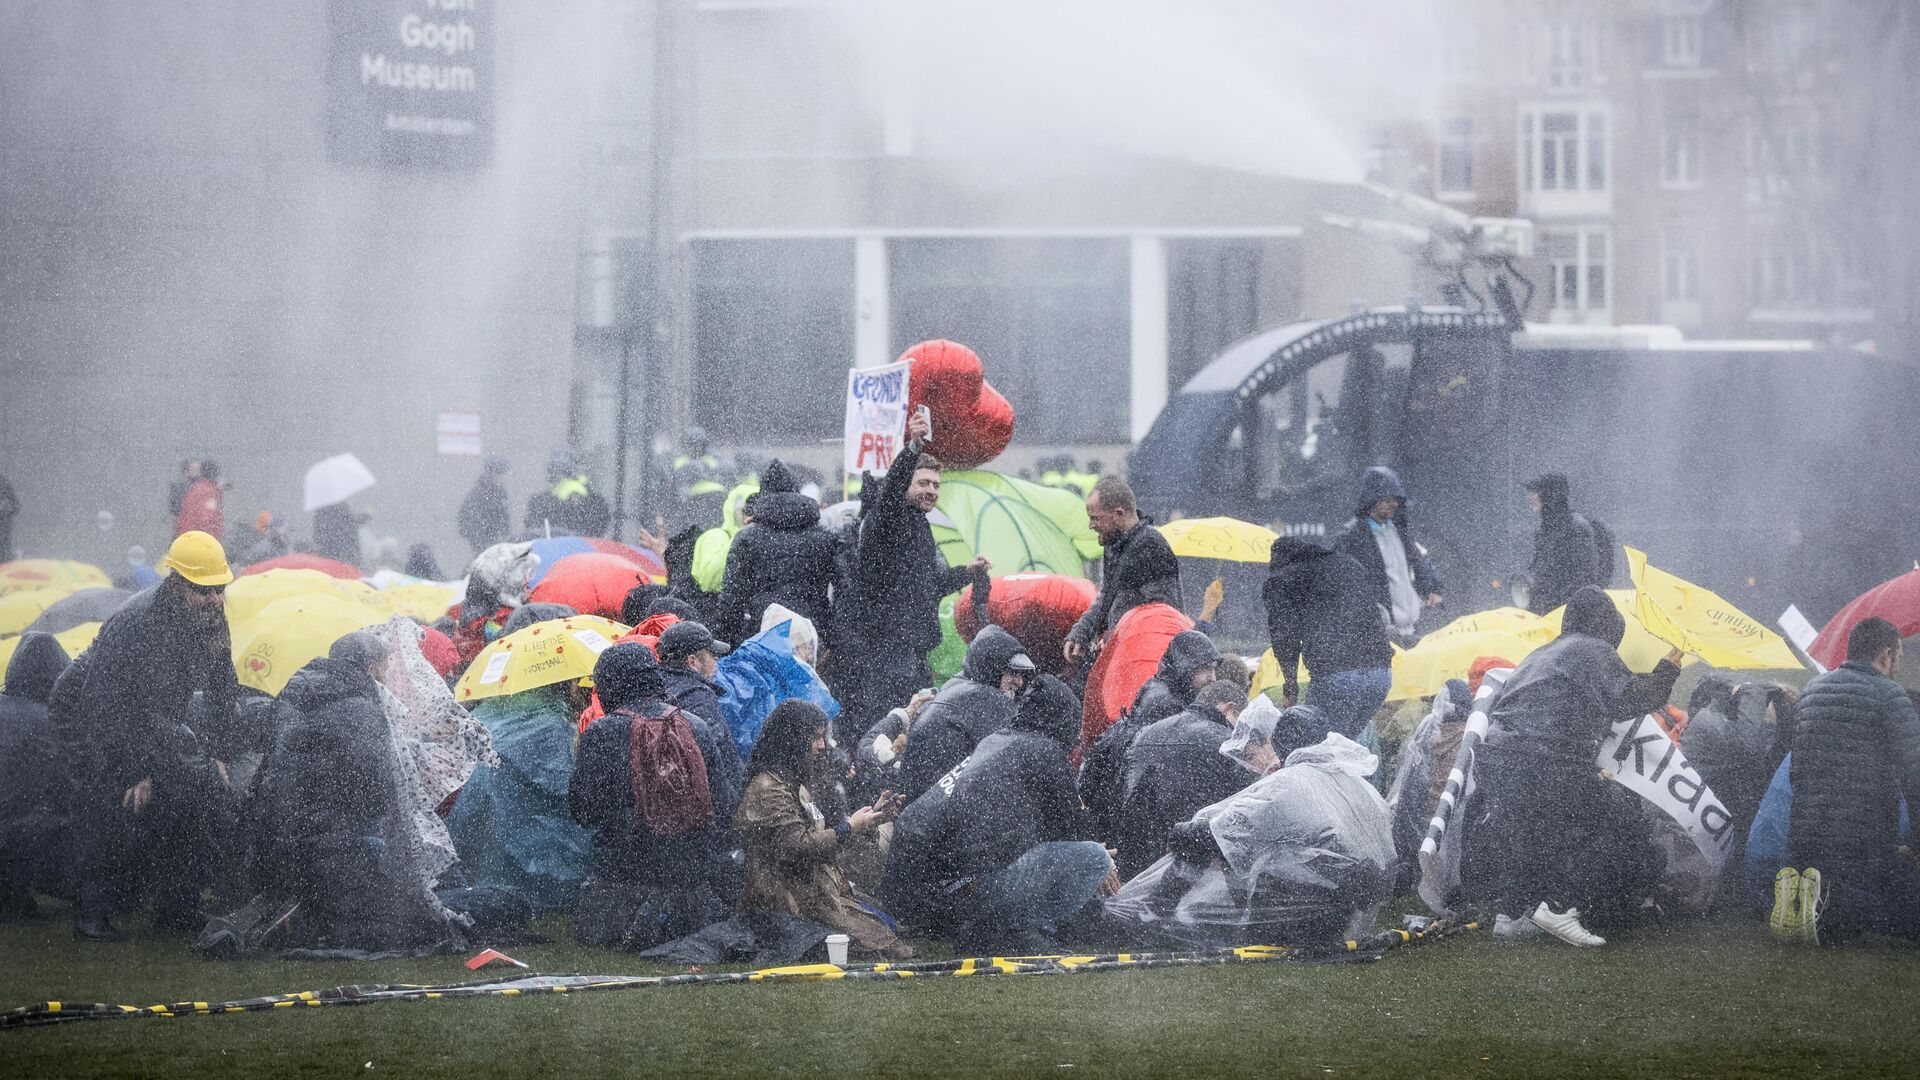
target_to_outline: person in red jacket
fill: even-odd
[[[209,460],[200,463],[199,475],[186,490],[181,499],[174,527],[175,537],[190,531],[201,531],[217,538],[224,536],[223,491],[216,462]]]

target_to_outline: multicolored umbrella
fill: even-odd
[[[616,541],[595,537],[559,536],[531,541],[531,551],[540,560],[530,579],[530,584],[538,584],[560,560],[575,554],[597,553],[611,555],[624,559],[642,570],[655,581],[665,582],[667,574],[665,564],[654,553]]]
[[[624,599],[636,586],[652,580],[646,571],[620,556],[598,552],[588,552],[564,556],[540,578],[529,594],[528,601],[565,604],[580,613],[612,617],[621,613]]]

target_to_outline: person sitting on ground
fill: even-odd
[[[864,734],[854,748],[855,780],[849,795],[856,802],[871,803],[881,791],[902,791],[904,786],[901,780],[905,746],[913,724],[936,694],[930,687],[918,693],[906,704],[893,710]]]
[[[315,953],[425,954],[465,943],[450,915],[431,892],[435,874],[422,863],[425,855],[417,836],[381,689],[392,654],[375,632],[360,630],[340,637],[328,651],[293,674],[274,708],[275,740],[260,774],[260,805],[268,846],[256,883],[264,893],[298,906],[290,922],[289,947]]]
[[[0,920],[37,914],[36,892],[70,896],[72,843],[67,823],[68,784],[66,757],[48,715],[48,704],[59,676],[68,666],[68,658],[61,644],[48,633],[24,633],[5,669],[4,685],[0,689]]]
[[[710,733],[697,735],[704,726],[668,702],[666,685],[654,653],[643,644],[632,642],[611,645],[597,659],[592,677],[606,713],[581,732],[568,797],[573,819],[592,831],[593,874],[580,895],[573,931],[582,944],[643,949],[687,935],[724,916],[728,906],[713,889],[715,807],[726,796],[715,789],[706,763],[719,753]]]
[[[1151,939],[1214,947],[1281,942],[1291,945],[1332,945],[1368,923],[1373,911],[1392,896],[1394,848],[1386,805],[1367,778],[1377,769],[1378,758],[1344,736],[1329,734],[1319,743],[1289,750],[1281,767],[1176,826],[1169,837],[1171,852],[1128,881],[1106,905],[1106,912]]]
[[[1006,726],[1015,716],[1016,703],[1036,668],[1016,638],[996,625],[988,625],[977,634],[967,651],[961,674],[949,680],[922,710],[907,737],[898,791],[909,799],[916,797],[966,756],[987,735]]]
[[[1779,872],[1774,923],[1776,934],[1806,942],[1843,942],[1864,932],[1920,937],[1920,872],[1900,839],[1900,799],[1910,808],[1920,804],[1920,714],[1896,678],[1904,651],[1898,628],[1877,616],[1857,623],[1848,634],[1845,663],[1808,683],[1799,701],[1789,768],[1792,793],[1786,849],[1791,866]]]
[[[668,627],[659,637],[656,650],[668,702],[690,716],[706,764],[715,801],[711,854],[716,855],[714,889],[724,899],[732,899],[737,889],[737,868],[727,854],[735,846],[729,830],[746,782],[739,751],[722,710],[716,678],[719,658],[733,651],[727,643],[718,640],[698,621],[685,620]]]
[[[752,523],[741,528],[729,549],[718,607],[718,631],[740,641],[753,633],[768,605],[777,603],[830,629],[830,599],[840,568],[838,540],[820,522],[819,502],[801,493],[788,467],[776,459],[763,470]]]
[[[1241,766],[1221,753],[1221,745],[1231,737],[1237,719],[1247,701],[1244,691],[1235,684],[1221,679],[1205,687],[1184,711],[1146,726],[1125,753],[1125,781],[1117,828],[1118,867],[1121,878],[1131,878],[1165,853],[1167,837],[1173,826],[1190,818],[1198,809],[1223,799],[1245,786],[1247,778]]]
[[[1117,476],[1099,479],[1085,499],[1090,528],[1097,534],[1105,551],[1102,560],[1102,588],[1095,601],[1070,630],[1062,653],[1071,664],[1081,662],[1134,606],[1157,601],[1180,606],[1179,564],[1165,538],[1152,526],[1151,519],[1140,514],[1131,488]]]
[[[888,912],[917,927],[944,936],[968,953],[1048,954],[1054,951],[1053,936],[1062,933],[1097,897],[1117,886],[1108,850],[1087,839],[1087,823],[1075,792],[1068,754],[1077,737],[1079,706],[1071,690],[1056,678],[1042,675],[1021,703],[1012,726],[990,734],[963,760],[905,809],[898,820],[881,895]]]
[[[1325,716],[1312,706],[1296,705],[1282,709],[1263,693],[1248,703],[1238,716],[1231,735],[1219,748],[1219,752],[1255,777],[1266,776],[1282,768],[1290,752],[1324,737]]]
[[[1110,841],[1117,836],[1119,810],[1125,791],[1126,753],[1136,736],[1152,723],[1178,714],[1192,704],[1198,694],[1218,677],[1220,655],[1211,638],[1201,632],[1188,630],[1177,635],[1169,642],[1155,676],[1142,685],[1131,708],[1096,739],[1081,763],[1080,790],[1093,819],[1094,835]]]
[[[1561,636],[1522,660],[1492,704],[1489,731],[1475,754],[1475,792],[1467,805],[1461,879],[1470,899],[1510,918],[1525,918],[1570,945],[1599,946],[1605,940],[1582,923],[1622,919],[1639,908],[1657,883],[1662,869],[1637,795],[1603,777],[1595,763],[1599,745],[1615,722],[1636,718],[1666,704],[1679,673],[1682,653],[1675,648],[1648,674],[1631,673],[1617,652],[1626,621],[1604,591],[1590,585],[1577,591],[1567,605]]]
[[[914,953],[880,920],[848,881],[839,864],[843,848],[875,841],[881,826],[892,822],[905,802],[888,790],[841,821],[828,821],[805,782],[827,747],[827,716],[813,703],[790,700],[776,707],[761,732],[750,761],[751,778],[734,823],[745,856],[741,911],[779,911],[809,919],[848,936],[858,953],[892,960],[909,959]]]

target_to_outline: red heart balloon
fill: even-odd
[[[1014,412],[1006,399],[985,380],[981,360],[969,347],[944,339],[923,342],[910,347],[899,359],[913,361],[909,400],[910,407],[927,406],[933,422],[934,438],[930,450],[946,465],[958,468],[977,468],[1006,450],[1014,431]]]

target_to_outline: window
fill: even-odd
[[[1461,117],[1448,120],[1442,133],[1439,150],[1437,191],[1442,194],[1469,195],[1474,191],[1473,160],[1474,143],[1472,118]]]
[[[1584,228],[1541,230],[1540,250],[1548,266],[1547,283],[1549,302],[1555,318],[1560,321],[1603,321],[1608,309],[1610,289],[1609,238],[1606,228]]]
[[[1661,179],[1663,186],[1670,188],[1694,188],[1700,186],[1700,136],[1697,118],[1690,116],[1667,117],[1661,140]]]
[[[694,421],[720,440],[749,444],[771,439],[814,440],[832,437],[840,428],[846,373],[854,354],[854,243],[846,239],[698,240],[690,246],[694,368],[702,391],[692,396]]]
[[[1524,190],[1546,192],[1605,192],[1608,187],[1608,114],[1598,111],[1548,110],[1537,113],[1527,112],[1522,115],[1519,165]]]
[[[1548,23],[1547,82],[1550,87],[1558,89],[1577,88],[1585,84],[1585,71],[1582,28],[1578,22],[1571,20],[1556,20]]]
[[[1682,230],[1667,230],[1662,235],[1662,284],[1663,298],[1670,303],[1698,301],[1699,296],[1699,260],[1689,235]]]
[[[1664,18],[1662,38],[1664,63],[1671,67],[1698,67],[1701,62],[1702,19],[1698,14],[1670,15]]]
[[[987,379],[1012,403],[1024,436],[1043,443],[1106,443],[1127,441],[1129,413],[1130,315],[1130,262],[1128,242],[1122,239],[911,238],[888,242],[892,346],[896,354],[919,341],[943,337],[964,342],[981,356]]]

